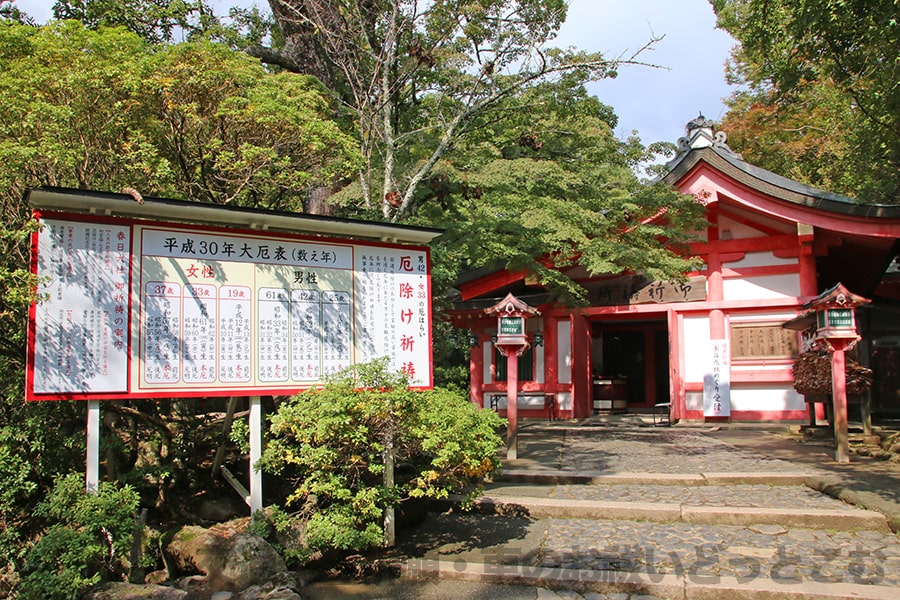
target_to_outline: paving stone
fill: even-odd
[[[747,528],[756,533],[763,535],[776,536],[785,534],[788,530],[786,528],[779,525],[752,525]]]
[[[688,594],[691,585],[707,586],[714,591],[720,580],[758,588],[762,598],[777,598],[771,590],[787,585],[800,586],[868,586],[887,599],[889,590],[900,586],[900,537],[882,531],[809,529],[773,524],[727,525],[601,519],[597,514],[574,518],[523,518],[511,525],[507,518],[484,515],[424,532],[424,540],[441,540],[427,556],[444,561],[501,563],[506,573],[595,573],[596,581],[611,581],[628,574],[638,574],[650,583],[673,580],[681,583],[661,594],[648,595],[648,591],[626,593],[601,591],[562,594],[555,586],[540,599],[641,600],[715,596]],[[687,507],[708,515],[728,514],[715,509],[729,506],[735,513],[771,515],[773,510],[789,509],[845,516],[850,505],[802,485],[792,485],[795,473],[808,472],[822,479],[829,472],[745,451],[693,430],[577,428],[563,426],[553,432],[556,448],[543,447],[542,459],[528,463],[529,445],[540,438],[523,430],[518,452],[529,469],[550,473],[589,475],[593,484],[507,485],[496,494],[514,498],[517,492],[561,500],[680,506],[682,519]],[[771,474],[781,485],[753,483],[723,483],[722,472]],[[436,521],[462,518],[456,514],[440,516]],[[654,481],[654,473],[665,473],[664,481]],[[682,474],[682,486],[672,476]],[[506,527],[491,519],[505,519]],[[834,597],[842,597],[840,592],[828,591]]]
[[[615,540],[624,538],[644,541],[641,553],[635,557],[633,550],[627,561],[639,569],[650,566],[665,572],[696,575],[708,572],[739,576],[746,569],[748,560],[756,562],[760,570],[775,579],[802,579],[799,564],[818,569],[829,578],[849,582],[880,579],[880,585],[900,585],[900,569],[891,561],[882,560],[861,543],[857,544],[853,533],[842,532],[820,533],[819,545],[813,549],[778,533],[755,533],[753,544],[741,543],[747,528],[732,526],[695,526],[691,532],[664,524],[608,522],[584,519],[568,519],[563,522],[551,518],[548,534],[543,543],[544,555],[541,567],[583,568],[582,547],[597,548],[603,539],[609,546],[601,551],[614,556],[622,550]],[[882,534],[878,543],[891,552],[900,552],[900,541],[894,534]],[[613,559],[609,563],[614,569],[618,563]],[[688,539],[683,539],[686,532],[691,534]],[[710,544],[711,539],[722,541]]]

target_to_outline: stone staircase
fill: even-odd
[[[824,599],[843,598],[900,599],[900,538],[891,532],[884,514],[854,507],[814,490],[823,473],[748,453],[704,436],[702,432],[631,428],[605,429],[561,426],[537,428],[520,436],[519,460],[505,466],[502,476],[488,486],[471,511],[460,510],[461,497],[452,499],[405,540],[402,574],[407,581],[436,580],[475,582],[528,589],[521,598],[642,599],[769,598]]]

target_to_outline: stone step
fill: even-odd
[[[496,480],[500,482],[525,483],[540,485],[577,484],[585,485],[590,484],[600,485],[607,484],[661,484],[684,486],[755,484],[776,485],[806,485],[822,477],[819,473],[803,471],[773,472],[734,472],[676,473],[608,473],[572,472],[553,470],[504,470]]]
[[[402,577],[411,581],[436,579],[488,583],[507,586],[526,586],[535,588],[535,600],[638,600],[796,600],[834,600],[852,598],[863,600],[897,600],[897,588],[890,586],[878,586],[854,584],[757,580],[747,581],[732,577],[713,577],[697,578],[675,575],[649,575],[638,573],[615,573],[577,569],[510,569],[503,566],[473,563],[462,566],[455,562],[439,561],[425,563],[411,561],[403,564]]]
[[[775,525],[786,527],[850,531],[861,529],[890,533],[890,528],[884,515],[878,512],[847,507],[830,509],[715,506],[696,506],[674,503],[626,502],[561,499],[519,496],[515,497],[483,495],[476,500],[474,508],[480,512],[489,514],[526,516],[536,518],[551,517],[650,521],[660,523],[686,523],[710,525]],[[452,502],[462,503],[463,496],[450,498]]]
[[[538,517],[569,517],[642,520],[657,522],[736,525],[766,524],[793,527],[849,530],[866,529],[888,533],[890,529],[888,519],[881,513],[852,506],[805,485],[789,485],[790,479],[756,477],[752,474],[745,474],[745,480],[767,482],[722,484],[719,478],[683,477],[689,485],[677,485],[671,479],[663,481],[657,475],[623,474],[589,478],[590,483],[520,484],[493,483],[486,486],[483,495],[475,501],[475,508],[482,513]],[[463,502],[463,496],[449,498],[450,503],[438,507],[443,509]]]
[[[695,505],[776,508],[798,508],[837,509],[846,508],[848,504],[818,489],[800,485],[735,484],[731,485],[681,486],[647,483],[638,484],[616,483],[612,484],[565,484],[546,486],[523,484],[492,484],[484,487],[484,494],[491,496],[519,496],[582,500],[633,502],[671,503]]]
[[[453,511],[435,515],[406,542],[413,549],[402,567],[403,577],[414,579],[439,578],[608,594],[650,595],[659,598],[864,598],[879,599],[896,598],[900,580],[900,538],[893,534],[869,530],[844,531],[764,525],[711,525],[685,522],[663,523],[647,521],[568,517],[498,516]]]

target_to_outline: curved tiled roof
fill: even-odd
[[[713,140],[710,127],[700,132],[696,128],[687,132],[694,137],[680,140],[680,154],[666,166],[671,170],[662,180],[674,185],[702,161],[742,184],[772,197],[806,207],[835,213],[867,218],[877,218],[900,219],[900,205],[871,204],[861,203],[843,195],[809,186],[746,162],[724,143],[724,134],[719,132]],[[691,142],[699,139],[701,144]]]

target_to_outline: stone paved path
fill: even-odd
[[[848,529],[839,521],[856,508],[804,485],[784,485],[786,474],[835,477],[835,471],[811,462],[801,464],[736,447],[692,429],[599,427],[562,424],[520,429],[518,461],[503,464],[508,479],[488,486],[490,497],[500,499],[496,514],[451,511],[433,514],[415,530],[400,533],[406,578],[367,589],[370,594],[326,594],[310,598],[489,598],[493,600],[666,600],[672,598],[828,598],[851,597],[885,600],[900,597],[900,537],[886,530]],[[624,505],[693,507],[697,510],[759,511],[761,524],[739,525],[617,519],[602,510],[613,503]],[[812,528],[772,523],[771,514],[805,510],[818,513],[825,523],[832,512],[835,525]],[[578,509],[577,516],[530,516],[528,497],[551,503],[555,510],[570,504]],[[721,485],[709,474],[728,473],[754,474],[782,485],[756,483]],[[591,483],[566,483],[574,475],[590,475]],[[592,502],[598,507],[595,515],[588,510]]]
[[[844,503],[822,493],[803,486],[787,486],[740,484],[729,486],[712,485],[702,486],[686,486],[643,484],[578,484],[545,486],[542,490],[546,498],[619,502],[643,502],[680,504],[696,506],[723,506],[769,508],[790,507],[828,510],[846,508]],[[538,487],[506,486],[490,486],[490,495],[499,496],[527,495],[537,493]]]
[[[787,528],[777,525],[758,525],[745,527],[722,525],[666,524],[620,520],[569,518],[530,519],[526,517],[506,517],[501,524],[496,516],[468,514],[436,515],[426,528],[418,533],[423,542],[438,541],[437,547],[424,553],[423,561],[449,561],[460,569],[472,563],[495,565],[492,573],[500,575],[539,573],[541,569],[588,570],[644,574],[651,577],[660,574],[683,575],[695,581],[719,577],[733,577],[747,581],[764,577],[782,583],[844,583],[900,587],[900,538],[894,534],[869,531],[850,532]]]
[[[743,579],[766,577],[779,582],[805,582],[850,583],[900,587],[900,539],[896,535],[868,531],[844,532],[786,528],[770,525],[743,527],[720,525],[661,524],[626,521],[612,521],[581,519],[550,519],[539,560],[540,566],[567,568],[685,575],[697,579],[731,576]]]
[[[418,533],[425,549],[419,553],[420,566],[451,565],[450,569],[466,572],[472,564],[484,565],[486,576],[539,578],[552,573],[575,573],[614,582],[618,576],[640,575],[651,587],[642,591],[615,591],[641,597],[641,593],[652,592],[652,583],[666,577],[680,577],[687,584],[715,585],[718,580],[736,581],[738,585],[763,581],[770,586],[847,585],[880,590],[900,587],[900,538],[886,530],[836,531],[844,527],[805,529],[776,524],[738,526],[610,519],[602,513],[603,502],[790,511],[807,509],[827,514],[834,511],[835,520],[854,507],[803,485],[766,485],[766,484],[704,485],[706,478],[681,486],[674,475],[696,476],[711,473],[772,475],[803,472],[813,478],[828,472],[815,466],[798,464],[741,449],[694,430],[591,427],[542,427],[540,434],[526,431],[519,437],[519,460],[504,465],[506,475],[514,479],[518,471],[530,472],[529,485],[502,482],[487,486],[490,496],[501,499],[508,514],[503,517],[455,512],[437,515]],[[514,510],[516,499],[534,496],[564,502],[598,502],[597,516],[532,518]],[[553,479],[568,474],[593,475],[593,483],[560,483]],[[659,473],[660,483],[627,483],[628,476]],[[617,476],[618,482],[606,483],[603,478]],[[546,474],[548,484],[540,485],[541,473]],[[669,597],[671,593],[659,591],[657,598]],[[671,592],[677,598],[684,590]]]
[[[563,471],[618,473],[676,473],[683,474],[707,472],[788,472],[797,470],[797,465],[783,460],[769,458],[759,455],[753,455],[698,432],[667,429],[649,429],[621,430],[597,427],[584,427],[564,430],[564,443],[557,448],[559,459],[558,468]],[[818,469],[806,469],[813,473]]]

